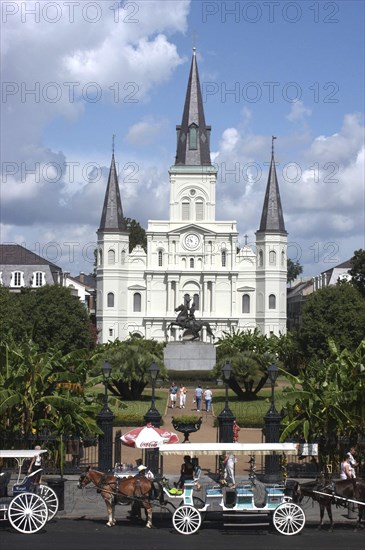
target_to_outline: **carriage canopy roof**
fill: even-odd
[[[195,456],[202,455],[221,455],[225,453],[232,453],[238,455],[250,455],[257,454],[266,455],[286,453],[292,455],[298,455],[298,444],[294,443],[250,443],[246,444],[234,443],[186,443],[184,444],[162,444],[159,448],[160,453],[164,455],[185,455],[187,454]]]

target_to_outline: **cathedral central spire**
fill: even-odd
[[[274,140],[277,139],[276,136],[272,136],[272,148],[271,161],[267,185],[259,231],[270,231],[282,233],[286,233],[282,208],[275,164],[274,151]]]
[[[112,157],[107,187],[105,195],[104,202],[100,224],[99,231],[110,232],[120,231],[125,232],[127,231],[127,227],[123,215],[122,205],[114,156],[114,144],[115,136],[113,133],[112,144]]]
[[[196,49],[194,46],[186,97],[181,125],[176,127],[177,131],[177,148],[175,165],[198,166],[204,166],[211,165],[210,150],[210,133],[211,127],[206,125],[203,106],[196,55]]]

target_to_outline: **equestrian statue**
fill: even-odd
[[[197,340],[200,336],[200,332],[203,327],[206,327],[207,332],[214,340],[215,338],[209,323],[206,321],[200,321],[195,318],[195,311],[196,307],[194,302],[190,307],[190,300],[192,299],[188,298],[185,303],[175,308],[175,312],[179,312],[177,316],[176,321],[172,321],[167,328],[168,331],[172,326],[177,326],[184,329],[192,334],[191,340]]]

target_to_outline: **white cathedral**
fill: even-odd
[[[195,307],[195,319],[208,321],[216,337],[235,330],[252,330],[256,328],[268,336],[286,332],[287,233],[285,229],[273,151],[259,229],[256,233],[256,251],[247,245],[238,250],[237,221],[217,221],[215,212],[217,171],[210,161],[210,126],[206,126],[196,56],[194,50],[181,125],[177,126],[177,147],[175,163],[170,169],[170,197],[169,220],[149,220],[147,232],[147,254],[139,244],[129,254],[129,236],[123,217],[122,204],[113,154],[100,225],[97,234],[97,326],[100,342],[126,339],[132,334],[160,341],[180,341],[184,329],[167,327],[176,319],[175,308],[190,298]],[[204,341],[211,341],[204,328],[200,337]]]

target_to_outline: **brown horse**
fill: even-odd
[[[320,522],[318,529],[322,527],[324,523],[324,512],[325,508],[330,521],[330,531],[332,531],[334,525],[331,506],[333,504],[347,506],[347,499],[351,501],[356,501],[358,505],[358,520],[355,528],[361,527],[361,519],[362,515],[365,511],[365,480],[357,479],[337,480],[322,480],[318,480],[311,482],[301,484],[297,483],[297,485],[294,489],[294,502],[301,502],[303,497],[307,496],[318,502],[320,507]]]
[[[150,502],[152,495],[153,486],[152,482],[142,475],[120,479],[113,475],[108,475],[93,469],[89,467],[86,472],[81,475],[78,482],[78,488],[81,489],[92,482],[97,488],[105,502],[107,508],[108,518],[107,526],[113,526],[116,524],[115,515],[115,504],[120,503],[129,503],[127,502],[138,503],[144,507],[146,515],[146,528],[152,528],[152,506]]]

